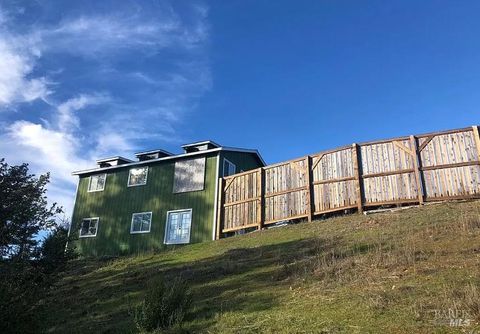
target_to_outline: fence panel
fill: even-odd
[[[264,224],[269,224],[288,219],[306,217],[308,208],[308,201],[307,196],[308,192],[307,171],[307,163],[306,158],[302,158],[284,163],[265,167],[265,220]]]
[[[342,209],[357,207],[357,203],[356,184],[352,154],[353,148],[349,147],[341,149],[312,156],[312,170],[314,214],[319,214]]]
[[[418,136],[419,140],[419,148],[423,175],[425,183],[426,200],[433,200],[455,198],[464,198],[479,195],[480,191],[480,176],[479,153],[474,135],[474,128],[436,134]]]
[[[361,165],[363,184],[365,202],[364,206],[370,206],[391,203],[413,202],[417,201],[418,197],[414,160],[415,149],[408,138],[401,138],[393,141],[365,144],[361,144]]]
[[[261,219],[260,214],[261,188],[260,169],[254,170],[234,175],[224,178],[223,201],[223,216],[221,220],[223,225],[222,232],[232,231],[259,225]]]

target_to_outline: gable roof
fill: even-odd
[[[215,152],[226,151],[248,153],[256,155],[260,163],[265,167],[266,164],[257,149],[248,149],[229,147],[216,147],[216,148],[200,151],[169,156],[164,157],[156,159],[152,159],[144,161],[140,161],[122,164],[117,166],[106,167],[100,168],[95,168],[84,170],[76,171],[72,172],[72,175],[80,175],[99,172],[108,171],[127,167],[140,166],[145,164],[149,164],[153,162],[172,160],[188,157],[207,154]]]

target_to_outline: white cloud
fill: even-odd
[[[17,161],[30,161],[36,169],[43,172],[52,171],[52,177],[57,180],[70,183],[74,182],[71,176],[71,172],[76,169],[88,166],[89,161],[78,157],[78,145],[74,137],[67,133],[46,128],[42,125],[27,121],[16,121],[7,128],[7,132],[2,139],[3,144],[2,151],[6,152],[10,152],[9,157],[14,156]]]
[[[186,24],[173,10],[167,10],[157,15],[142,16],[138,13],[111,13],[73,17],[65,15],[63,21],[44,25],[39,22],[20,33],[0,11],[0,108],[41,99],[48,103],[46,110],[35,110],[38,120],[17,113],[14,121],[1,125],[4,130],[0,134],[0,153],[11,164],[29,162],[32,172],[37,174],[51,172],[51,183],[49,187],[49,198],[68,208],[68,215],[73,200],[76,178],[71,176],[71,171],[94,167],[94,159],[108,155],[127,154],[137,149],[138,142],[145,140],[160,142],[171,142],[178,139],[176,125],[184,119],[187,110],[193,108],[190,99],[200,96],[211,87],[210,71],[203,57],[202,49],[208,36],[208,28],[205,21],[207,12],[204,7],[199,6]],[[134,82],[133,90],[140,95],[138,104],[125,102],[122,96],[109,91],[103,94],[82,94],[71,85],[65,91],[62,80],[52,83],[51,77],[58,75],[53,67],[42,73],[42,59],[49,57],[53,58],[58,54],[73,56],[81,55],[89,66],[88,71],[94,81],[97,69],[108,68],[113,72],[97,74],[103,78]],[[167,72],[120,68],[110,61],[111,57],[124,56],[126,52],[157,57],[163,49],[182,51],[182,60],[176,60]],[[70,64],[58,63],[59,68],[68,70]],[[102,105],[102,111],[92,107]],[[64,96],[74,96],[65,101]]]
[[[57,26],[52,28],[44,28],[38,32],[44,42],[44,50],[50,52],[65,52],[77,54],[90,58],[102,55],[116,53],[120,50],[130,49],[137,52],[143,49],[156,50],[170,47],[193,48],[205,40],[208,35],[203,19],[207,12],[202,12],[201,22],[187,27],[173,11],[166,11],[163,15],[149,19],[136,15],[113,14],[90,16],[83,16],[71,19],[66,19]]]
[[[110,98],[108,96],[99,94],[92,95],[83,94],[79,96],[68,100],[62,103],[57,107],[58,115],[58,128],[63,132],[68,133],[80,128],[80,123],[79,118],[74,112],[77,111],[86,107],[86,106],[99,104],[107,102]]]
[[[50,92],[48,88],[46,77],[31,77],[35,64],[36,58],[34,54],[34,50],[27,45],[20,39],[14,37],[10,39],[0,28],[0,108],[18,102],[29,102],[38,99],[44,99],[48,96]]]
[[[71,177],[71,171],[78,168],[87,167],[90,162],[79,158],[76,153],[77,147],[73,138],[63,133],[45,128],[43,125],[25,121],[16,121],[8,127],[6,132],[0,138],[0,149],[2,156],[6,157],[9,164],[19,164],[25,162],[29,163],[30,171],[37,175],[51,172],[51,181],[48,187],[48,198],[51,203],[56,202],[63,206],[66,214],[69,218],[72,209],[75,185],[75,179]]]
[[[118,133],[118,129],[110,128],[111,129],[105,128],[100,131],[102,135],[97,138],[97,144],[94,152],[92,152],[92,156],[94,156],[98,158],[104,156],[111,154],[112,152],[116,152],[115,156],[116,155],[120,155],[126,152],[130,152],[135,149],[125,136]]]

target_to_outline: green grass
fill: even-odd
[[[395,212],[370,215],[351,215],[267,230],[207,243],[184,246],[163,253],[109,260],[77,260],[72,262],[64,276],[54,284],[46,300],[47,310],[45,317],[49,332],[85,333],[89,332],[120,333],[135,332],[131,311],[142,299],[149,281],[159,276],[171,277],[180,276],[189,282],[193,292],[194,305],[180,332],[227,333],[430,333],[458,333],[459,329],[439,322],[448,321],[448,317],[435,317],[435,312],[464,311],[473,322],[464,331],[480,331],[480,201],[429,205]]]

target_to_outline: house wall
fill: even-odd
[[[99,217],[99,225],[96,237],[80,238],[72,243],[81,254],[94,256],[103,255],[115,255],[137,253],[152,250],[159,250],[168,246],[163,245],[167,211],[181,209],[192,209],[191,243],[203,242],[212,239],[212,225],[214,210],[217,153],[213,153],[207,156],[206,162],[205,185],[204,190],[177,194],[173,194],[174,168],[175,161],[152,162],[149,166],[147,185],[127,187],[129,167],[121,168],[108,172],[104,191],[96,192],[87,192],[89,176],[80,176],[72,223],[71,236],[78,236],[78,231],[83,218]],[[142,234],[130,234],[132,214],[140,212],[149,212],[152,211],[151,232]]]
[[[221,158],[220,165],[220,176],[223,176],[223,159],[225,158],[236,165],[236,174],[242,171],[247,171],[253,169],[261,167],[260,163],[254,154],[248,153],[239,152],[231,151],[222,151],[220,154]]]

